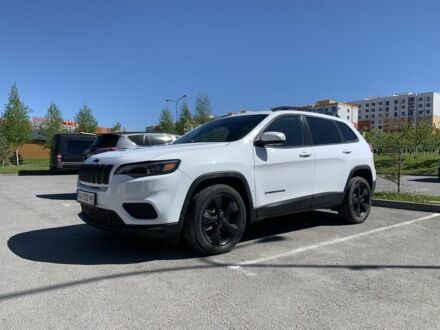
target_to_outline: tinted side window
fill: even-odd
[[[284,146],[304,146],[304,134],[302,124],[299,116],[295,115],[289,115],[287,116],[283,116],[274,120],[269,126],[265,128],[264,132],[274,131],[284,133],[286,137],[286,142]]]
[[[105,148],[116,147],[119,139],[119,137],[118,135],[108,134],[105,134],[98,136],[94,143],[93,142],[93,147],[98,148]]]
[[[356,141],[359,139],[349,126],[341,122],[338,122],[337,120],[336,124],[340,130],[345,141],[346,142],[351,142]]]
[[[334,144],[341,143],[341,138],[337,128],[333,120],[330,120],[317,117],[307,117],[307,119],[311,132],[314,146],[315,145]]]
[[[164,144],[172,142],[172,140],[171,136],[165,135],[149,135],[149,137],[151,145],[157,145]]]
[[[144,136],[143,134],[141,135],[134,135],[128,136],[129,139],[137,145],[139,146],[143,146],[144,144]]]
[[[78,139],[67,140],[67,148],[66,150],[67,154],[72,155],[82,155],[86,149],[90,147],[92,141],[88,140]]]

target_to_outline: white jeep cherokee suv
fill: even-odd
[[[82,208],[81,219],[91,225],[106,230],[144,231],[157,238],[179,238],[182,234],[191,247],[207,255],[228,252],[239,242],[246,226],[262,219],[320,208],[337,209],[341,218],[350,223],[362,223],[369,216],[376,177],[372,153],[368,144],[360,134],[345,121],[331,116],[299,111],[286,111],[254,112],[220,118],[205,124],[186,134],[171,145],[103,153],[89,158],[80,169],[77,187],[77,198]]]

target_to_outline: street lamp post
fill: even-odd
[[[175,123],[177,123],[178,104],[181,99],[182,101],[182,99],[187,97],[187,95],[185,94],[180,97],[176,99],[167,99],[164,101],[169,102],[174,102],[175,104]]]

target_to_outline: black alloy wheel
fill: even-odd
[[[362,177],[353,177],[349,182],[345,196],[342,204],[338,207],[339,216],[342,220],[348,223],[355,224],[359,224],[364,222],[368,217],[371,210],[372,202],[372,193],[371,188],[368,182]]]
[[[207,206],[203,212],[201,224],[205,237],[210,244],[217,246],[221,246],[229,243],[235,236],[239,230],[238,224],[240,215],[239,212],[239,208],[237,203],[232,196],[224,194],[218,194],[206,204]]]
[[[370,207],[370,198],[371,200],[369,185],[361,181],[357,181],[353,190],[352,199],[352,212],[354,212],[358,218],[364,218],[369,213]]]
[[[193,248],[206,255],[211,255],[229,252],[240,240],[243,234],[246,224],[246,207],[241,195],[235,189],[228,185],[221,184],[217,184],[208,187],[200,191],[192,198],[191,205],[184,224],[183,234],[188,244]]]

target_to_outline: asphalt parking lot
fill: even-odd
[[[436,176],[401,176],[401,191],[415,193],[419,193],[431,195],[440,195],[440,179]],[[387,180],[380,176],[377,177],[376,191],[380,191],[391,192],[397,191],[397,185],[391,181]]]
[[[320,211],[269,220],[248,228],[242,243],[229,254],[205,258],[184,247],[173,248],[165,246],[160,242],[148,242],[138,237],[117,235],[98,231],[82,223],[77,216],[79,208],[75,201],[75,175],[58,175],[54,176],[0,176],[0,323],[4,329],[15,328],[85,328],[92,329],[123,328],[228,328],[249,329],[286,328],[311,329],[334,328],[343,329],[386,328],[425,329],[438,327],[440,323],[440,214],[380,208],[374,208],[368,221],[361,225],[344,225],[330,212]]]

